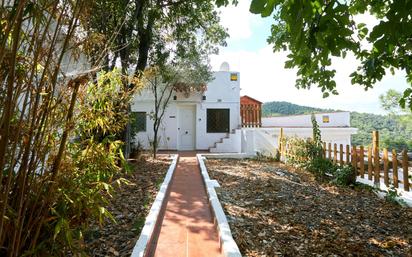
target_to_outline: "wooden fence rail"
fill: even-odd
[[[262,125],[262,113],[261,106],[256,104],[241,104],[240,108],[240,112],[241,120],[242,127],[261,127]]]
[[[365,147],[352,145],[352,146],[340,144],[340,145],[323,142],[323,157],[330,160],[334,163],[342,166],[345,165],[350,165],[355,167],[356,175],[362,178],[366,178],[378,185],[383,182],[388,187],[393,185],[396,188],[400,188],[400,184],[405,191],[410,191],[410,186],[411,182],[409,178],[410,174],[409,170],[412,166],[410,162],[407,150],[405,149],[399,153],[394,149],[391,151],[385,148],[379,150],[379,134],[377,131],[373,133],[373,139],[372,146]],[[281,146],[280,150],[282,156],[286,156],[288,150],[286,150],[287,146]]]

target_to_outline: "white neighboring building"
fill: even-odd
[[[215,144],[220,142],[231,133],[240,134],[240,94],[239,73],[230,71],[227,63],[223,63],[220,71],[214,72],[214,79],[207,84],[207,88],[205,92],[193,92],[187,98],[184,93],[174,92],[164,116],[159,132],[160,140],[159,149],[166,150],[208,150],[215,147]],[[145,148],[149,148],[150,143],[153,139],[153,122],[149,114],[154,110],[154,98],[150,91],[146,90],[135,97],[131,108],[132,112],[136,112],[138,118],[140,131],[134,140],[139,143]],[[225,151],[234,152],[240,152],[240,136],[237,136],[238,140],[230,143],[230,148]]]
[[[250,135],[243,139],[244,144],[243,151],[250,153],[256,152],[260,152],[264,154],[274,154],[274,149],[278,147],[278,140],[280,133],[280,128],[283,128],[284,137],[295,137],[308,138],[312,137],[313,132],[312,127],[311,114],[307,114],[305,115],[277,116],[278,117],[262,117],[262,128],[256,129],[244,129],[249,130],[248,135]],[[318,113],[314,115],[320,128],[322,141],[333,144],[351,145],[351,136],[357,133],[357,128],[350,127],[350,112],[330,112],[326,113]],[[253,141],[253,143],[246,144],[246,141]]]
[[[341,112],[315,113],[315,117],[320,128],[322,140],[327,143],[349,145],[351,144],[351,135],[356,134],[358,129],[350,127],[350,112],[343,111]],[[297,115],[262,118],[262,127],[268,128],[273,127],[284,128],[284,132],[285,136],[312,137],[312,127],[311,114],[306,115]]]

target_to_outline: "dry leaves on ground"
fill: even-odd
[[[90,228],[88,232],[85,236],[85,241],[87,252],[90,256],[130,256],[133,248],[139,236],[152,203],[158,191],[159,186],[163,181],[168,168],[171,162],[168,155],[159,155],[157,160],[149,159],[141,159],[137,162],[132,163],[135,169],[129,174],[122,176],[128,180],[131,184],[127,185],[122,184],[121,187],[116,189],[116,193],[111,200],[107,208],[112,214],[116,221],[116,224],[108,220],[102,227],[95,223]]]
[[[326,182],[318,182],[310,172],[295,170],[278,163],[249,160],[207,160],[207,165],[210,176],[219,181],[221,188],[217,188],[219,198],[227,215],[233,236],[243,255],[248,256],[412,256],[412,209],[399,206],[380,199],[368,188],[364,186],[357,186],[353,188],[338,187]]]

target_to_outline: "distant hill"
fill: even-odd
[[[278,101],[275,101],[271,102],[267,102],[263,104],[262,113],[263,117],[273,116],[288,115],[309,114],[314,112],[318,112],[333,111],[333,110],[322,109],[299,105],[288,102],[283,101],[279,102]]]
[[[366,146],[370,144],[372,139],[372,131],[377,130],[380,132],[381,144],[382,147],[394,148],[398,150],[405,148],[412,149],[412,125],[406,125],[400,121],[402,116],[379,115],[367,113],[351,112],[351,126],[357,128],[358,128],[358,133],[352,137],[352,143],[358,145],[362,145]],[[288,115],[309,114],[311,113],[337,111],[332,109],[326,109],[303,106],[283,101],[281,102],[276,101],[272,102],[263,103],[262,114],[264,117],[273,116]]]

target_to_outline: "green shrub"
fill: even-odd
[[[108,219],[113,220],[112,214],[105,208],[109,199],[114,191],[113,184],[128,183],[124,178],[113,181],[115,175],[127,169],[127,165],[122,153],[123,142],[117,140],[116,134],[122,131],[128,121],[127,110],[127,104],[131,95],[123,91],[123,87],[120,72],[115,70],[111,72],[99,74],[97,83],[89,83],[80,93],[76,108],[76,121],[72,140],[68,143],[66,153],[62,161],[60,175],[56,180],[56,191],[53,196],[54,200],[53,205],[47,217],[47,222],[45,228],[41,230],[39,238],[40,244],[33,255],[47,255],[58,256],[67,251],[77,254],[82,251],[83,232],[88,229],[88,222],[95,219],[101,223]]]
[[[305,168],[309,171],[317,175],[323,176],[326,174],[335,174],[335,172],[337,168],[337,166],[333,164],[330,160],[319,157],[313,159],[305,165]]]
[[[407,206],[407,204],[405,201],[405,200],[398,198],[402,195],[400,194],[399,194],[396,188],[392,185],[391,185],[387,192],[385,196],[386,201],[403,206]]]
[[[334,177],[333,182],[338,185],[349,186],[347,185],[355,184],[356,180],[356,175],[355,170],[352,166],[348,165],[340,166],[334,164],[332,165],[336,166],[335,172],[333,174]]]

